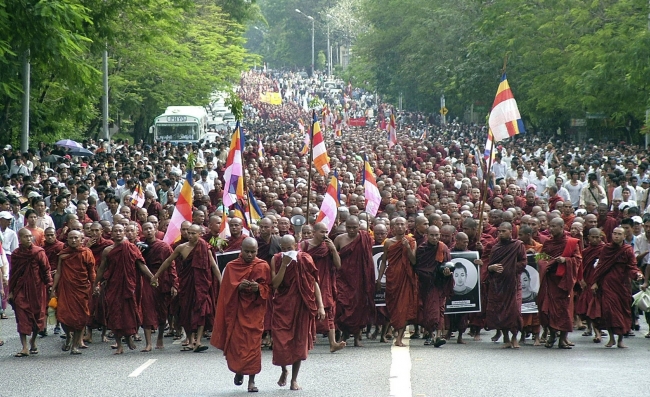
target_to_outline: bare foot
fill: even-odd
[[[504,349],[512,348],[513,347],[511,343],[504,343],[502,347]]]
[[[382,336],[380,339],[380,343],[387,343],[387,339],[386,338]]]
[[[400,347],[404,347],[407,346],[403,343],[401,342],[397,342],[397,340],[394,344],[395,346]]]
[[[104,343],[108,343],[109,341],[109,339],[105,336],[102,337],[102,342]]]
[[[146,346],[145,348],[140,351],[143,352],[150,352],[152,351],[152,347],[150,346]]]
[[[457,342],[457,344],[466,344],[466,342],[462,339],[458,339]]]
[[[520,347],[520,346],[517,340],[515,339],[517,338],[513,338],[513,341],[511,343],[513,349],[519,349]]]
[[[114,354],[115,355],[120,355],[124,353],[123,348],[121,347],[119,347]]]
[[[539,339],[535,339],[533,346],[541,346],[541,343]]]
[[[482,341],[482,340],[479,334],[475,334],[473,338],[474,341]]]
[[[610,340],[605,346],[605,347],[610,348],[615,344],[615,341]]]
[[[277,383],[280,387],[282,387],[286,386],[286,380],[288,375],[288,371],[287,370],[283,370],[279,379]]]
[[[157,343],[155,348],[158,349],[162,349],[160,350],[164,349],[164,345],[163,342],[158,342],[160,343]]]
[[[501,331],[497,331],[497,332],[491,339],[491,341],[496,342],[500,339],[502,334]]]
[[[370,339],[375,340],[377,339],[378,333],[379,332],[375,332],[371,335]]]
[[[330,346],[330,352],[333,353],[337,351],[342,350],[345,346],[346,348],[346,342],[342,341],[344,342],[334,343],[334,344]]]
[[[137,347],[134,342],[132,337],[128,337],[126,338],[128,346],[130,350],[135,350]]]
[[[363,345],[360,341],[360,339],[356,338],[354,340],[354,346],[357,347],[363,347]]]
[[[290,390],[301,390],[301,388],[298,384],[297,381],[293,380],[291,382]]]
[[[627,348],[627,346],[626,346],[621,342],[620,341],[617,345],[618,348]]]

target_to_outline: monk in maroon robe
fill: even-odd
[[[608,209],[608,204],[600,203],[597,208],[597,227],[603,231],[605,235],[605,242],[611,241],[611,234],[614,228],[616,228],[620,223],[617,218],[609,216]]]
[[[400,216],[391,220],[391,228],[394,236],[384,242],[384,250],[376,284],[376,288],[380,289],[382,277],[386,273],[386,304],[388,311],[390,324],[396,331],[395,346],[404,347],[402,340],[407,324],[417,320],[419,300],[418,291],[418,280],[413,269],[416,259],[416,241],[411,237],[406,235],[406,220]]]
[[[141,272],[150,280],[153,276],[146,266],[139,248],[126,239],[124,226],[117,224],[112,227],[112,236],[114,244],[104,249],[102,255],[101,264],[97,274],[95,293],[99,293],[101,283],[105,281],[105,296],[107,308],[106,317],[106,327],[114,332],[117,347],[116,354],[123,354],[122,337],[126,337],[128,345],[132,351],[136,348],[132,337],[136,332],[141,321],[140,314],[140,309],[137,304],[136,295],[137,271]]]
[[[241,255],[236,259],[228,263],[224,272],[219,295],[212,335],[210,343],[217,348],[223,351],[229,368],[235,375],[234,384],[242,385],[244,375],[249,375],[248,392],[258,392],[255,382],[255,375],[261,371],[262,356],[260,347],[263,331],[263,325],[266,308],[266,300],[270,298],[271,286],[270,264],[260,258],[256,258],[257,250],[256,239],[248,238],[243,241]]]
[[[57,269],[52,289],[52,296],[56,296],[58,300],[56,311],[57,318],[63,325],[66,336],[66,341],[64,345],[64,350],[70,349],[71,354],[76,355],[81,354],[79,348],[82,344],[83,331],[88,322],[90,314],[89,303],[93,284],[95,280],[95,266],[94,257],[89,248],[82,246],[82,233],[72,230],[68,235],[67,247],[62,250],[57,265]]]
[[[262,218],[258,224],[259,228],[259,234],[256,238],[258,245],[257,257],[266,261],[270,265],[273,256],[280,251],[279,241],[279,237],[272,235],[273,229],[273,221],[269,218]],[[267,301],[267,308],[264,320],[264,333],[262,347],[267,347],[272,348],[271,329],[271,318],[273,309],[272,300],[273,291],[271,288],[270,297]]]
[[[623,338],[631,329],[631,307],[632,301],[630,279],[637,280],[644,278],[637,266],[636,257],[631,246],[625,243],[624,230],[618,226],[612,232],[611,236],[612,242],[605,245],[602,249],[593,277],[594,282],[590,289],[596,293],[601,307],[601,317],[597,322],[599,326],[608,330],[609,334],[609,341],[605,346],[609,348],[616,343],[614,334],[618,336],[617,347],[622,348],[626,347],[623,343]],[[647,289],[647,281],[642,285],[643,289]]]
[[[440,232],[438,226],[429,226],[427,233],[427,242],[418,247],[416,254],[416,262],[414,270],[418,277],[420,298],[422,303],[418,321],[429,333],[430,337],[425,341],[425,345],[433,345],[438,348],[446,343],[441,334],[445,324],[444,312],[447,298],[451,296],[454,284],[450,269],[443,269],[443,265],[451,259],[450,252],[447,246],[439,240]]]
[[[278,385],[285,386],[288,373],[286,366],[292,364],[291,390],[299,390],[297,378],[302,361],[307,359],[308,351],[313,348],[316,330],[315,323],[316,319],[321,320],[325,318],[325,313],[318,281],[318,270],[309,254],[302,252],[296,252],[296,241],[292,235],[286,235],[279,241],[283,252],[276,254],[272,260],[271,265],[272,284],[276,291],[274,295],[274,309],[272,318],[273,364],[281,366],[282,370]],[[284,254],[284,252],[291,252],[296,255],[296,259]]]
[[[558,346],[562,349],[570,349],[571,345],[567,338],[568,332],[573,331],[573,290],[578,278],[578,274],[582,261],[582,252],[579,239],[566,236],[564,232],[565,226],[564,221],[560,218],[556,218],[550,221],[549,230],[552,237],[544,243],[541,252],[550,258],[539,262],[540,285],[537,300],[541,326],[548,328],[549,334],[545,347],[551,348],[556,340],[556,332],[560,332]]]
[[[504,339],[504,348],[519,348],[517,333],[522,329],[523,323],[521,312],[522,297],[521,286],[521,274],[525,268],[527,259],[523,242],[511,238],[512,227],[510,223],[504,222],[498,226],[499,240],[492,248],[487,268],[488,272],[488,289],[486,315],[486,324],[489,329],[496,329],[502,332]],[[512,338],[509,337],[508,332],[512,332]]]
[[[43,247],[47,256],[50,267],[52,274],[53,278],[57,270],[59,252],[64,248],[65,244],[62,242],[57,240],[54,228],[49,227],[44,231],[45,243]]]
[[[158,287],[160,277],[177,257],[183,258],[176,270],[177,270],[179,282],[178,293],[179,313],[178,321],[188,336],[190,346],[184,347],[183,351],[203,352],[209,347],[200,344],[206,326],[211,326],[214,320],[215,304],[214,290],[212,285],[213,281],[221,282],[221,274],[217,266],[214,256],[210,254],[208,243],[200,238],[201,226],[193,225],[187,230],[188,242],[177,246],[172,255],[168,257],[155,274],[151,282],[153,286]]]
[[[595,335],[594,340],[595,343],[600,343],[601,339],[601,333],[598,327],[593,326],[593,321],[599,319],[601,315],[600,303],[595,294],[590,291],[590,287],[594,282],[595,266],[598,259],[605,244],[602,240],[603,235],[601,230],[597,228],[593,228],[588,231],[588,239],[589,243],[583,252],[583,277],[579,281],[582,291],[576,303],[575,309],[575,313],[581,316],[586,322],[588,327],[583,336],[592,336],[592,328]]]
[[[375,312],[374,296],[375,292],[375,270],[372,252],[373,239],[367,232],[359,230],[359,221],[357,217],[351,216],[345,221],[346,234],[341,234],[335,238],[334,243],[341,259],[341,267],[337,274],[337,297],[335,321],[342,333],[342,340],[346,340],[349,334],[354,334],[354,346],[360,346],[361,329],[374,320]]]
[[[83,341],[92,343],[92,328],[102,328],[102,336],[104,335],[106,322],[106,311],[105,292],[102,288],[99,295],[91,294],[90,303],[91,316],[89,316],[87,334]],[[89,238],[85,241],[85,246],[89,248],[94,256],[95,271],[96,273],[101,262],[101,257],[103,250],[109,246],[113,245],[113,241],[103,237],[103,228],[100,222],[95,222],[90,226]]]
[[[334,245],[333,241],[328,238],[327,226],[322,223],[316,223],[313,228],[314,238],[301,242],[301,250],[309,254],[312,258],[318,270],[319,280],[319,285],[326,316],[323,321],[318,321],[316,325],[317,332],[323,334],[327,334],[330,346],[330,352],[338,351],[346,346],[346,341],[337,342],[335,336],[335,326],[334,319],[336,308],[336,299],[337,295],[336,284],[336,271],[341,268],[341,263],[339,255]]]
[[[169,313],[169,307],[172,296],[176,296],[178,285],[178,279],[173,261],[168,270],[161,275],[159,279],[159,287],[155,288],[142,279],[141,292],[142,326],[144,330],[146,345],[142,352],[150,352],[152,349],[152,330],[159,329],[157,341],[156,349],[163,349],[163,332]],[[147,222],[142,225],[145,241],[148,247],[143,254],[146,265],[152,274],[156,274],[161,265],[168,257],[172,255],[173,251],[169,245],[163,241],[156,238],[156,230],[151,222]]]
[[[228,239],[228,244],[224,252],[236,251],[241,249],[241,245],[243,241],[246,237],[242,232],[243,228],[243,221],[239,218],[233,218],[228,222],[231,235]]]
[[[32,243],[33,237],[28,229],[24,228],[19,231],[19,247],[12,252],[9,279],[9,287],[8,302],[12,305],[23,349],[14,356],[23,357],[39,353],[36,343],[37,333],[46,328],[46,303],[48,295],[48,289],[52,284],[52,280],[48,260],[44,250]],[[31,335],[29,346],[26,338]]]

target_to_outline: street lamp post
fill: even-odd
[[[313,17],[308,15],[307,15],[298,9],[295,9],[296,12],[303,15],[312,21],[312,29],[311,50],[311,75],[313,78],[314,74],[315,57],[314,50],[314,43],[315,25],[315,21]]]
[[[327,47],[328,69],[327,67],[328,72],[328,76],[332,76],[332,49],[330,43],[330,26],[329,19],[333,18],[330,14],[326,14],[327,19],[328,17],[327,24]]]

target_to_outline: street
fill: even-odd
[[[411,340],[409,347],[397,348],[364,338],[365,348],[350,347],[336,354],[329,354],[326,339],[319,338],[316,346],[302,366],[298,381],[303,390],[297,393],[276,385],[281,370],[271,364],[272,351],[263,352],[263,369],[256,379],[259,395],[274,396],[456,396],[584,396],[637,395],[642,389],[643,369],[647,359],[650,341],[643,338],[647,325],[634,337],[626,338],[628,349],[606,349],[603,344],[596,344],[576,331],[569,336],[576,345],[572,351],[526,345],[519,350],[503,350],[498,343],[489,342],[492,333],[484,334],[482,342],[474,342],[468,337],[466,346],[451,342],[441,348],[423,345],[423,339]],[[95,342],[78,357],[61,351],[62,339],[52,334],[38,340],[39,355],[15,359],[12,355],[20,349],[13,316],[9,319],[0,321],[0,334],[6,345],[0,348],[0,366],[4,375],[0,396],[146,396],[193,397],[246,395],[246,378],[243,386],[236,387],[222,354],[212,347],[205,353],[180,352],[180,344],[171,345],[171,338],[165,338],[166,350],[147,353],[126,350],[123,356],[114,356],[108,344]]]

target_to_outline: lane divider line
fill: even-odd
[[[137,377],[147,368],[157,361],[157,359],[149,359],[143,364],[132,372],[128,377]]]

